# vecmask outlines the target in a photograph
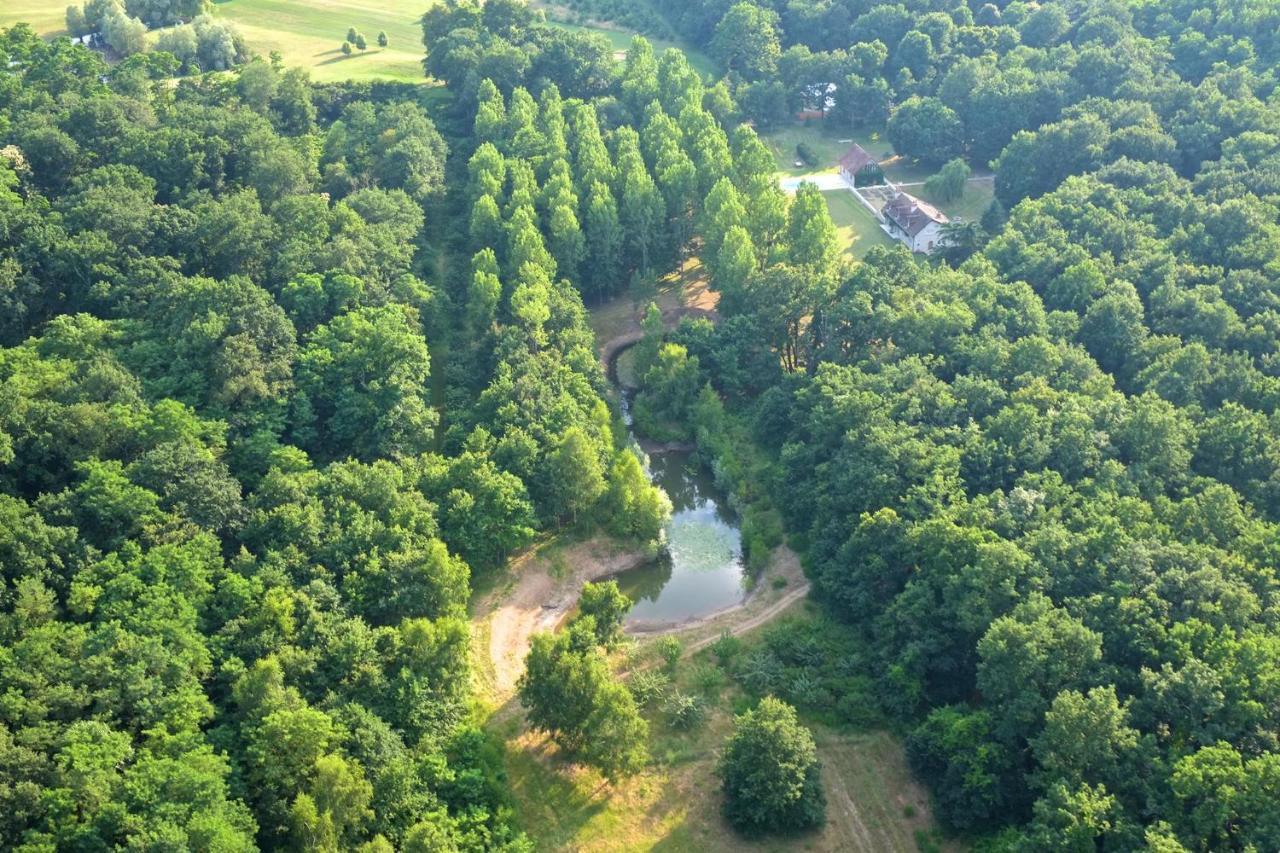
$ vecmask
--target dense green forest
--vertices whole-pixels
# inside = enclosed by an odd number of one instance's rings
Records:
[[[699,396],[685,410],[712,444],[728,409],[746,413],[757,441],[775,451],[767,485],[806,552],[821,595],[858,641],[841,645],[866,678],[828,677],[827,688],[792,697],[819,706],[850,690],[908,728],[911,764],[933,791],[940,819],[1003,850],[1262,850],[1280,847],[1276,593],[1280,427],[1276,414],[1279,130],[1274,4],[883,4],[795,2],[777,5],[660,4],[689,36],[710,45],[731,70],[741,108],[766,125],[835,84],[831,120],[850,126],[883,122],[898,151],[936,163],[958,155],[995,169],[997,203],[945,266],[929,266],[881,249],[850,269],[800,242],[802,231],[762,247],[744,215],[709,223],[704,235],[724,322],[689,325],[676,339],[726,402]],[[752,661],[749,677],[764,691],[788,693],[782,650]]]
[[[304,74],[255,59],[237,73],[173,79],[162,50],[109,67],[96,52],[17,27],[0,35],[0,847],[20,850],[101,849],[530,850],[510,815],[500,753],[473,713],[466,608],[472,589],[545,530],[598,528],[641,543],[657,538],[668,510],[611,408],[583,303],[640,293],[696,255],[719,297],[717,315],[664,334],[659,317],[638,352],[637,424],[697,443],[740,509],[749,562],[789,537],[838,630],[768,643],[732,667],[747,689],[858,725],[882,719],[904,733],[911,763],[944,825],[989,850],[1280,850],[1280,93],[1280,13],[1274,3],[1086,3],[654,2],[663,26],[708,49],[727,73],[703,81],[682,54],[635,40],[620,63],[601,36],[550,27],[517,0],[449,1],[425,11],[425,71],[446,87],[313,85]],[[879,247],[858,263],[841,252],[824,197],[812,186],[784,195],[761,131],[815,105],[835,128],[881,127],[900,155],[936,166],[958,157],[995,172],[996,202],[934,261]],[[635,698],[606,665],[620,607],[605,595],[561,634],[537,639],[522,690],[533,724],[612,777],[646,761]],[[724,763],[728,818],[746,832],[820,822],[820,799],[780,801],[774,786],[744,782],[782,729],[796,791],[817,788],[813,741],[787,705],[769,699],[741,717]]]
[[[135,62],[109,69],[95,53],[16,28],[0,36],[0,380],[0,643],[0,845],[8,849],[528,849],[508,820],[495,750],[471,721],[466,607],[471,579],[501,570],[505,557],[538,533],[584,515],[618,520],[621,535],[653,539],[666,509],[631,452],[619,449],[578,291],[520,256],[547,256],[522,209],[500,225],[513,246],[498,269],[492,249],[468,261],[452,248],[451,210],[471,200],[444,192],[456,168],[415,87],[313,87],[302,75],[257,61],[239,75],[169,83]]]

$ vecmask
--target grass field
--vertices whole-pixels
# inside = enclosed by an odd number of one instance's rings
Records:
[[[286,65],[307,67],[317,82],[378,79],[417,82],[425,80],[421,62],[424,52],[419,21],[431,0],[253,0],[224,0],[215,4],[215,15],[237,23],[253,50],[264,55],[277,50],[283,55]],[[350,57],[342,55],[341,46],[348,28],[353,26],[364,34],[370,45],[365,52],[355,51]],[[379,31],[386,31],[389,37],[388,49],[377,47],[376,38]]]
[[[425,80],[421,62],[424,51],[419,20],[432,0],[214,0],[214,15],[234,22],[243,33],[251,49],[264,56],[279,50],[288,66],[306,67],[317,82],[378,79],[417,82]],[[67,0],[0,0],[0,27],[26,21],[44,36],[63,34]],[[340,50],[348,28],[353,26],[365,35],[370,47],[347,58]],[[384,50],[376,45],[378,31],[387,31],[390,45]]]
[[[0,27],[6,27],[22,22],[30,24],[38,33],[49,36],[65,34],[65,18],[67,2],[54,2],[50,0],[3,0],[0,4]]]
[[[315,81],[370,80],[423,81],[420,17],[433,0],[214,0],[214,14],[238,24],[252,50],[264,56],[279,50],[287,65],[308,68]],[[53,36],[65,33],[66,0],[0,0],[0,28],[27,21],[41,35]],[[584,26],[566,22],[559,7],[537,4],[547,11],[550,24],[568,29],[598,32],[606,37],[617,53],[627,49],[634,32],[606,22]],[[711,58],[688,45],[651,38],[657,52],[673,46],[685,51],[691,65],[705,78],[718,76],[719,70]],[[354,26],[367,37],[369,49],[346,56],[340,50],[348,28]],[[376,46],[377,32],[387,31],[390,41],[386,50]]]
[[[904,182],[922,180],[930,174],[929,170],[912,163],[908,163],[897,157],[892,146],[879,130],[829,130],[823,122],[791,123],[761,136],[773,153],[777,162],[779,174],[793,177],[820,171],[834,170],[841,155],[855,142],[881,161],[886,175],[891,181]],[[813,166],[796,167],[796,146],[803,141],[815,152],[817,163]]]
[[[989,206],[994,196],[994,184],[992,180],[981,179],[967,181],[962,197],[952,201],[944,202],[934,199],[920,187],[907,188],[909,191],[932,203],[953,219],[960,219],[966,221],[979,221]]]
[[[773,152],[778,165],[779,175],[794,176],[835,169],[840,156],[855,142],[880,160],[887,179],[897,183],[922,181],[934,173],[932,168],[908,161],[898,156],[880,129],[829,130],[823,122],[812,122],[806,124],[792,123],[763,135],[763,139]],[[803,141],[816,153],[818,162],[813,166],[796,167],[796,145]]]
[[[679,663],[673,682],[682,693],[702,696],[708,711],[704,723],[689,733],[670,729],[661,710],[649,711],[651,764],[638,776],[611,785],[593,771],[563,763],[545,737],[524,731],[519,713],[500,712],[494,730],[507,741],[506,770],[514,792],[518,824],[531,836],[538,850],[609,851],[817,851],[862,851],[915,853],[918,835],[927,837],[946,850],[957,846],[939,839],[924,792],[911,779],[900,742],[884,731],[857,732],[839,731],[809,721],[818,745],[828,803],[828,821],[820,832],[748,843],[731,831],[720,816],[719,785],[715,770],[721,745],[732,728],[732,715],[751,706],[751,702],[730,680],[706,649]],[[640,646],[623,666],[655,666],[653,646]],[[805,605],[790,618],[810,619],[812,605]]]
[[[857,258],[861,258],[874,246],[892,244],[892,240],[879,225],[872,214],[848,190],[832,190],[824,193],[831,216],[837,228],[840,240],[845,249]]]

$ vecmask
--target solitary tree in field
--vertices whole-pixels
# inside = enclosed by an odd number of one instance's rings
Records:
[[[353,44],[356,40],[358,33],[357,29],[354,27],[350,27],[347,32],[346,41]]]
[[[752,835],[775,830],[798,830],[820,825],[825,819],[825,804],[814,740],[810,731],[798,722],[794,708],[772,697],[764,697],[756,708],[736,717],[734,732],[729,739],[719,769],[725,796],[725,814],[730,823],[741,832]]]
[[[387,47],[389,43],[389,39],[387,33],[384,31],[379,31],[377,38],[378,45],[383,48]]]
[[[963,195],[964,189],[971,172],[970,168],[961,158],[954,158],[943,166],[938,173],[930,177],[925,181],[924,188],[925,193],[933,199],[942,202],[954,201]]]
[[[352,44],[348,41],[344,41],[341,48],[343,54],[349,56],[352,54]]]
[[[362,51],[367,50],[367,41],[364,35],[360,33],[357,33],[355,44],[358,49]]]
[[[637,772],[647,760],[646,742],[649,726],[639,714],[630,691],[613,677],[603,655],[595,645],[595,617],[585,617],[568,630],[556,635],[535,634],[526,662],[526,669],[519,682],[519,695],[533,727],[548,733],[569,758],[595,767],[610,780]]]

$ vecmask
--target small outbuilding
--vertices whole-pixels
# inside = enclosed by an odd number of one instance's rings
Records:
[[[855,143],[842,155],[838,162],[840,173],[850,184],[855,183],[856,176],[865,169],[878,165],[877,159],[859,145]]]
[[[898,192],[882,209],[881,214],[891,236],[908,246],[914,252],[929,254],[944,242],[943,227],[950,222],[948,217],[933,206],[905,192]]]

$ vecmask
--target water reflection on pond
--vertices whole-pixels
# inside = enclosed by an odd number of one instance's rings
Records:
[[[714,613],[741,602],[746,594],[738,520],[728,508],[714,484],[711,474],[689,451],[670,451],[650,455],[649,466],[651,479],[668,493],[673,505],[673,514],[667,528],[668,552],[650,564],[618,575],[617,580],[622,590],[636,602],[626,622],[632,626],[680,622]]]

